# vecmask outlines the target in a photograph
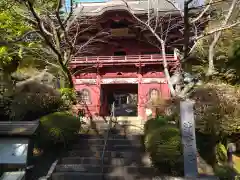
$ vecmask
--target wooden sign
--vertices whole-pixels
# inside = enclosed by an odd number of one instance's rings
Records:
[[[114,36],[127,36],[128,34],[128,28],[118,28],[116,29],[111,29],[111,35]]]

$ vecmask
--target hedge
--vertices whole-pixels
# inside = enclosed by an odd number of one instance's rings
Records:
[[[180,130],[176,127],[172,125],[167,124],[167,119],[164,119],[164,117],[159,118],[161,119],[152,119],[148,121],[145,125],[145,146],[147,151],[149,152],[153,165],[157,168],[163,173],[174,175],[182,175],[183,171],[183,163],[181,145],[181,141]]]
[[[61,143],[62,144],[66,145],[67,144],[72,140],[74,140],[78,133],[79,133],[81,124],[78,118],[74,116],[67,112],[57,112],[50,114],[41,118],[40,121],[40,126],[39,131],[36,138],[36,142],[37,146],[49,146]]]

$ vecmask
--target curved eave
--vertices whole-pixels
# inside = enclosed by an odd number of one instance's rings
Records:
[[[89,16],[100,16],[106,12],[109,11],[126,11],[130,13],[131,14],[132,13],[136,15],[139,15],[148,13],[148,6],[147,1],[143,2],[138,2],[128,3],[128,7],[123,1],[110,1],[112,2],[104,3],[86,3],[80,4],[74,11],[74,15],[72,15],[76,17]],[[171,4],[166,1],[165,2],[164,4],[163,1],[160,8],[159,6],[158,12],[165,14],[167,13],[176,14],[174,13],[179,14],[179,11],[174,8]],[[153,9],[150,10],[153,11]]]

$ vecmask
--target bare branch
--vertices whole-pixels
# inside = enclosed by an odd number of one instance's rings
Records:
[[[229,25],[219,27],[219,28],[211,30],[207,32],[206,32],[199,36],[194,38],[196,40],[198,40],[205,37],[213,34],[217,32],[226,30],[234,27],[235,26],[239,25],[240,23],[240,21],[238,21],[234,23]]]
[[[214,61],[213,63],[214,55],[214,50],[217,43],[222,33],[222,31],[217,31],[214,36],[214,38],[209,48],[209,58],[208,56],[209,65],[207,75],[212,75],[214,71]],[[230,8],[229,11],[226,16],[222,24],[223,27],[227,25],[229,21],[234,9],[236,6],[238,0],[233,0]]]
[[[193,19],[190,23],[194,23],[200,20],[203,16],[209,9],[210,8],[213,1],[214,0],[210,0],[210,2],[208,4],[200,14],[199,16]]]
[[[42,20],[40,23],[43,31],[46,35],[51,36],[53,36],[53,34],[51,33],[45,28],[44,23]]]
[[[57,18],[58,22],[59,23],[64,35],[64,37],[66,41],[70,48],[70,51],[72,51],[74,47],[73,46],[73,45],[70,41],[68,37],[68,35],[65,28],[63,23],[61,19],[59,14],[61,13],[59,13],[61,5],[61,0],[58,0],[58,3],[57,8],[55,14]],[[72,4],[71,7],[72,9]]]
[[[168,2],[176,8],[176,10],[178,10],[181,16],[184,17],[184,13],[177,2],[174,0],[167,0],[167,2]]]
[[[125,2],[126,7],[128,7],[128,10],[131,14],[136,20],[150,31],[160,43],[161,44],[161,48],[160,50],[162,54],[163,58],[163,63],[164,71],[166,78],[167,79],[169,88],[172,95],[172,96],[176,96],[176,93],[171,82],[171,78],[168,70],[168,65],[166,57],[165,44],[164,39],[163,41],[150,25],[144,22],[135,15],[131,10],[131,8],[129,8],[128,3],[123,0],[124,4]]]
[[[32,14],[35,19],[36,19],[40,33],[44,39],[46,43],[54,52],[55,53],[56,53],[59,58],[61,58],[61,54],[53,45],[50,41],[48,37],[45,33],[44,28],[42,26],[42,21],[35,10],[31,1],[29,0],[27,0],[26,5],[28,7]]]

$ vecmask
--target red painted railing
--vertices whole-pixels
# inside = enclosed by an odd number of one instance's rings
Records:
[[[73,64],[94,63],[128,63],[151,62],[159,62],[163,61],[163,56],[159,54],[152,54],[148,55],[137,55],[119,56],[95,56],[77,57],[73,57],[71,63],[69,64]],[[168,62],[177,62],[178,60],[177,56],[175,55],[166,55],[166,58]]]

